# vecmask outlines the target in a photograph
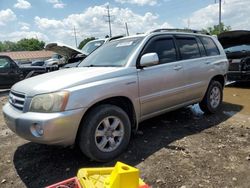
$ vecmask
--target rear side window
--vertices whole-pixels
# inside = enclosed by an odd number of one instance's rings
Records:
[[[220,53],[216,45],[212,39],[208,37],[200,37],[201,40],[205,48],[207,55],[208,56],[210,56],[219,55]]]
[[[199,38],[196,38],[197,40],[200,51],[202,57],[206,56],[206,52],[204,47]]]
[[[146,53],[150,53],[154,52],[158,54],[159,58],[160,64],[169,63],[167,62],[172,62],[176,61],[177,57],[176,49],[174,43],[173,39],[171,38],[161,38],[153,41],[147,46],[144,52],[144,54]]]
[[[176,38],[177,42],[180,52],[182,59],[190,59],[197,58],[201,57],[199,49],[197,42],[195,38]]]

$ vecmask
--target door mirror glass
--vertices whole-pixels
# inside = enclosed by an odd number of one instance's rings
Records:
[[[145,67],[159,64],[159,58],[157,54],[158,53],[147,53],[143,55],[140,60],[140,65],[141,67]]]

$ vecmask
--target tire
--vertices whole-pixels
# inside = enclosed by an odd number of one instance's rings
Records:
[[[223,88],[220,82],[212,80],[209,86],[203,99],[199,104],[200,107],[202,111],[208,114],[213,114],[217,112],[220,109],[223,97]]]
[[[111,160],[121,154],[127,147],[129,143],[131,134],[131,124],[128,116],[125,111],[118,107],[113,105],[101,105],[96,107],[89,112],[84,120],[81,125],[78,135],[78,144],[83,154],[92,159],[93,160],[101,162],[106,162]]]

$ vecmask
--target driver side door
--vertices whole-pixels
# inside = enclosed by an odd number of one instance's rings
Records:
[[[184,72],[182,63],[178,59],[178,54],[176,46],[174,39],[170,34],[165,36],[158,36],[151,39],[146,45],[140,57],[145,54],[154,52],[158,54],[159,60],[159,64],[146,67],[138,70],[139,89],[141,109],[141,119],[143,120],[151,117],[165,112],[181,104],[185,101],[185,95],[184,91],[185,85]]]

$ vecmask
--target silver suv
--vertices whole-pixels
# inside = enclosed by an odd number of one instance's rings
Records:
[[[9,101],[3,108],[4,117],[9,128],[20,136],[30,141],[47,144],[70,145],[77,143],[84,154],[90,158],[99,161],[107,161],[121,154],[127,147],[130,139],[132,130],[136,130],[140,122],[163,113],[192,104],[199,103],[202,110],[207,113],[215,113],[219,108],[222,102],[224,85],[228,68],[228,62],[223,49],[215,37],[200,34],[180,32],[153,32],[149,34],[132,36],[112,41],[99,48],[85,59],[77,68],[56,71],[24,80],[14,85],[11,89],[9,96]]]

